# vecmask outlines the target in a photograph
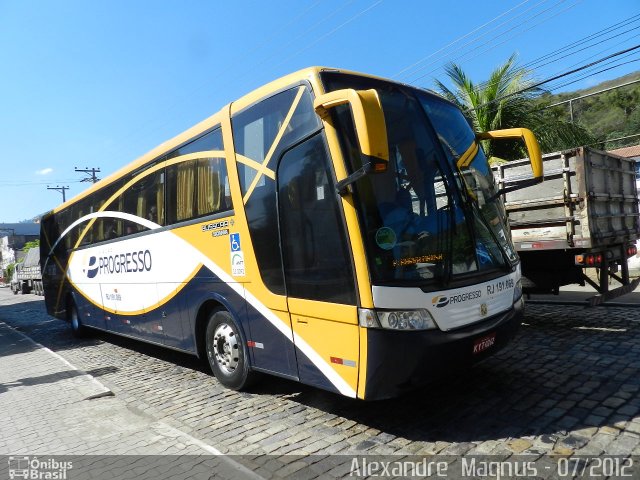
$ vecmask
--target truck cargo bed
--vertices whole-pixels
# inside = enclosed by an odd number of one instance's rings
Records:
[[[627,258],[635,253],[635,244],[640,236],[640,223],[634,161],[585,147],[543,155],[544,181],[532,187],[510,190],[514,185],[532,178],[529,160],[514,161],[493,168],[500,188],[507,188],[503,198],[508,215],[513,240],[522,262],[523,286],[527,292],[557,292],[562,285],[588,283],[596,288],[600,294],[592,299],[591,304],[596,304],[627,293],[638,285],[638,281],[630,282]],[[614,279],[623,286],[613,290],[609,290],[609,279]],[[595,268],[596,281],[585,274],[585,268]]]
[[[536,249],[584,249],[605,248],[611,245],[635,242],[640,236],[638,204],[638,197],[635,180],[635,163],[631,160],[585,147],[543,156],[544,182],[535,186],[507,193],[504,199],[510,222],[514,242],[517,250],[522,251]],[[500,187],[532,177],[528,159],[509,163],[493,168]]]

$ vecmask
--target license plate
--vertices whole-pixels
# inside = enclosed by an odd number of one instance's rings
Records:
[[[474,342],[473,347],[473,354],[478,354],[490,348],[495,344],[496,336],[495,331],[493,333],[478,339]]]

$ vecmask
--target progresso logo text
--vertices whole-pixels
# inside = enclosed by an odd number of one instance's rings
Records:
[[[87,267],[84,271],[89,279],[95,278],[98,274],[103,275],[126,273],[149,272],[152,268],[152,257],[149,250],[140,250],[137,251],[98,257],[92,255],[89,259]]]
[[[483,295],[481,290],[476,290],[474,291],[466,292],[461,294],[448,296],[443,295],[439,295],[432,298],[432,305],[437,308],[441,308],[445,307],[450,304],[458,303],[462,303],[471,300],[479,298]]]

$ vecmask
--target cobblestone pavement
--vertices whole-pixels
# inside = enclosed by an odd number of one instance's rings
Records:
[[[215,468],[218,478],[262,478],[227,456],[223,456],[213,447],[160,421],[115,397],[111,391],[89,374],[80,371],[62,357],[0,321],[0,433],[0,455],[10,455],[9,462],[0,462],[0,478],[7,478],[3,471],[17,465],[25,468],[27,455],[36,460],[38,456],[65,455],[69,461],[68,465],[76,464],[74,475],[85,473],[99,473],[92,478],[112,478],[127,465],[113,465],[117,462],[100,462],[99,456],[138,455],[138,466],[146,470],[169,466],[157,460],[167,455],[194,456],[215,456],[200,463],[201,473]],[[177,468],[176,473],[189,473],[196,462],[184,461],[172,466]],[[157,471],[148,478],[158,479]],[[8,478],[22,478],[14,474]],[[104,468],[100,476],[100,463]],[[97,458],[86,458],[92,454]]]
[[[515,453],[537,454],[640,455],[640,308],[593,308],[535,305],[527,307],[524,325],[516,339],[506,348],[470,371],[398,399],[379,402],[365,402],[349,399],[296,383],[268,376],[250,393],[237,393],[221,387],[204,366],[193,357],[100,332],[86,339],[75,340],[67,323],[47,316],[41,299],[32,295],[12,296],[8,289],[0,289],[0,320],[57,353],[107,386],[118,400],[157,421],[170,426],[225,453],[252,456],[267,454],[325,455],[335,453],[394,455],[440,454],[445,455],[495,454],[507,457]],[[290,461],[290,474],[303,467],[305,462]]]

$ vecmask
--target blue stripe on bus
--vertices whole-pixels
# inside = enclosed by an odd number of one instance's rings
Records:
[[[296,347],[296,353],[297,357],[300,382],[309,385],[336,393],[341,393],[315,365],[300,349]]]
[[[81,319],[86,325],[118,333],[135,336],[141,339],[170,346],[196,354],[196,321],[198,310],[207,300],[219,302],[239,323],[246,341],[251,341],[261,343],[264,348],[248,348],[252,366],[292,378],[299,378],[300,382],[338,393],[336,388],[329,380],[300,349],[294,347],[293,342],[281,332],[256,309],[246,302],[244,298],[216,276],[204,265],[183,289],[166,303],[143,315],[127,316],[104,312],[76,292],[75,299]],[[161,332],[153,328],[158,324],[162,325]]]

